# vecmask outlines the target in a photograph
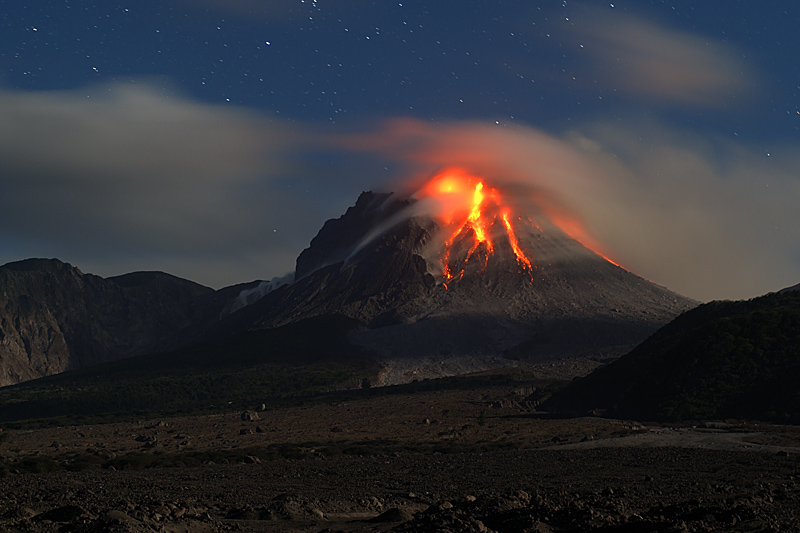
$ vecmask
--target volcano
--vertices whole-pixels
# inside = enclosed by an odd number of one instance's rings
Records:
[[[391,193],[364,192],[342,217],[328,221],[297,259],[294,283],[282,287],[225,319],[231,330],[272,328],[318,315],[340,314],[357,320],[363,326],[351,333],[351,341],[378,354],[384,366],[381,385],[509,366],[532,368],[546,377],[567,378],[585,374],[603,362],[622,355],[680,313],[698,304],[632,273],[576,240],[574,228],[544,208],[501,190],[484,179],[459,169],[448,169],[433,176],[407,198]]]

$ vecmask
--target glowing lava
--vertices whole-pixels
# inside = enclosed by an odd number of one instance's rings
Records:
[[[507,233],[511,247],[514,252],[518,262],[522,264],[530,270],[532,267],[531,262],[520,248],[518,241],[509,220],[509,215],[508,211],[502,211],[502,217]]]
[[[440,208],[436,216],[450,234],[446,240],[441,257],[445,287],[452,279],[459,279],[463,276],[467,262],[482,255],[484,269],[495,248],[492,233],[492,229],[499,216],[502,221],[510,246],[520,267],[528,271],[532,270],[532,263],[520,246],[512,225],[510,216],[511,208],[503,203],[502,195],[497,189],[486,186],[481,178],[469,174],[460,169],[450,168],[436,175],[419,191],[414,195],[417,199],[432,198],[438,201]],[[461,268],[454,272],[451,258],[456,242],[461,247],[462,243],[470,244]]]

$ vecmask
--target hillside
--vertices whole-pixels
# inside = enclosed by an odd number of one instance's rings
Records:
[[[54,259],[31,259],[3,265],[0,269],[0,386],[23,381],[152,351],[152,347],[171,338],[206,315],[215,293],[212,289],[161,272],[139,272],[108,279],[82,272],[73,266]]]
[[[661,329],[627,355],[581,379],[576,380],[545,404],[545,409],[576,414],[598,412],[608,416],[656,421],[670,421],[736,418],[762,420],[784,423],[800,423],[800,290],[772,294],[746,301],[720,301],[708,303],[685,313]]]

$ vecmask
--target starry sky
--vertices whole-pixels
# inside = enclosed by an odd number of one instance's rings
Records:
[[[555,1],[181,0],[126,3],[76,0],[0,1],[0,263],[31,257],[56,257],[103,277],[138,270],[161,270],[214,287],[284,275],[326,219],[340,216],[363,190],[396,190],[449,164],[480,169],[498,183],[528,184],[574,215],[608,256],[639,275],[698,300],[747,298],[800,283],[800,36],[800,6],[794,1]]]

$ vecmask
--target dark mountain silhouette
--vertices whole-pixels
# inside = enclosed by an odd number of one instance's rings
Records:
[[[593,411],[607,416],[659,421],[671,421],[734,418],[796,423],[800,422],[800,292],[796,288],[745,301],[720,301],[708,303],[685,313],[664,327],[627,355],[581,379],[575,381],[548,401],[544,408],[560,412],[583,415]]]

